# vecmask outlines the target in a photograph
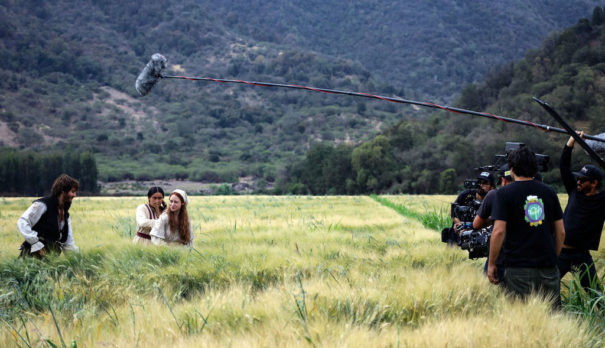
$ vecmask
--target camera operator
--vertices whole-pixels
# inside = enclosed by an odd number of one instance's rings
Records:
[[[481,228],[487,227],[493,224],[493,220],[491,218],[494,201],[496,197],[497,190],[492,190],[487,193],[478,210],[473,222],[473,229],[477,230]],[[513,181],[509,166],[505,164],[499,168],[500,180],[500,186],[502,187],[506,186]],[[498,278],[503,277],[504,268],[501,264],[501,260],[497,260],[496,264],[498,265]],[[486,275],[489,261],[489,255],[484,266],[484,272]]]
[[[454,203],[459,205],[466,206],[471,205],[473,200],[479,201],[483,201],[488,192],[495,188],[495,180],[493,174],[483,171],[477,178],[479,187],[476,189],[467,189],[461,192]],[[455,227],[458,227],[462,222],[452,211],[452,220]]]
[[[495,180],[493,174],[483,171],[477,178],[478,188],[468,188],[460,193],[452,206],[472,206],[474,201],[482,201],[489,191],[493,190],[495,186]],[[457,215],[456,217],[455,209],[451,208],[451,217],[453,224],[449,234],[450,234],[447,241],[448,245],[454,245],[458,239],[456,235],[456,231],[463,223]],[[467,223],[472,221],[463,221]]]
[[[492,224],[493,222],[491,218],[493,204],[496,196],[496,190],[490,190],[486,195],[481,204],[473,221],[473,229],[478,229],[486,227]],[[500,186],[503,187],[507,185],[513,181],[509,168],[507,164],[504,165],[499,168],[500,180]]]
[[[554,190],[541,182],[533,179],[538,170],[536,156],[526,145],[510,153],[507,160],[514,182],[498,190],[492,213],[494,225],[491,237],[488,270],[489,281],[497,285],[501,280],[505,288],[513,293],[525,297],[537,289],[553,297],[555,307],[560,306],[560,284],[557,257],[561,250],[565,234],[560,203]],[[496,261],[502,252],[504,258],[502,263],[505,268],[503,279],[498,278]]]
[[[571,156],[575,141],[574,137],[570,137],[563,150],[560,162],[560,170],[562,179],[569,197],[568,203],[564,215],[564,222],[566,234],[562,250],[558,260],[558,265],[561,279],[568,272],[580,272],[580,282],[585,289],[589,289],[591,280],[598,284],[597,273],[589,250],[598,250],[605,217],[605,192],[599,192],[603,175],[597,167],[587,164],[578,172],[571,172]],[[598,285],[598,290],[602,291],[602,285]],[[583,137],[583,132],[578,133]]]

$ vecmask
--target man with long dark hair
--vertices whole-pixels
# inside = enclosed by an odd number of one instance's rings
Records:
[[[560,306],[560,280],[557,265],[557,257],[560,253],[565,235],[562,210],[557,195],[551,187],[533,179],[538,170],[536,155],[524,146],[508,154],[508,163],[514,182],[498,190],[492,216],[494,220],[494,226],[491,238],[488,271],[488,279],[495,284],[503,282],[505,288],[514,294],[524,297],[533,292],[540,292],[552,298],[556,306]],[[504,279],[498,279],[496,262],[500,253],[503,253]]]
[[[42,259],[49,252],[53,252],[60,253],[65,250],[79,251],[73,238],[69,209],[79,187],[79,182],[75,179],[65,174],[61,174],[54,182],[52,186],[50,195],[37,200],[22,214],[17,223],[18,230],[21,233],[25,240],[20,247],[20,257],[30,256]]]

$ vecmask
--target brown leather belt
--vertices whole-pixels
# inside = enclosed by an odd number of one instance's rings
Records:
[[[138,231],[136,235],[141,238],[151,240],[151,239],[150,235],[139,232]]]

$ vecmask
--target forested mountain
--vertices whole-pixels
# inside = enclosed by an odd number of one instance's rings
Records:
[[[226,0],[221,2],[204,1],[211,8],[225,18],[231,29],[260,41],[267,41],[351,59],[360,62],[375,75],[400,87],[440,102],[449,101],[468,83],[482,81],[484,75],[498,65],[521,58],[529,48],[535,48],[550,33],[573,24],[580,18],[588,16],[595,5],[603,5],[598,1],[541,0],[534,1],[518,0],[491,1],[487,0],[469,1],[461,0],[373,0],[337,1],[309,0],[305,1],[281,0],[270,2],[255,0]]]
[[[369,141],[357,146],[344,146],[334,147],[328,144],[317,144],[306,154],[305,159],[290,167],[279,189],[284,192],[338,193],[375,192],[437,193],[454,193],[465,178],[475,178],[478,173],[474,168],[494,163],[494,154],[504,154],[505,141],[524,142],[535,151],[550,156],[549,169],[543,173],[544,181],[562,190],[558,166],[560,153],[569,136],[558,133],[547,133],[535,128],[441,111],[431,115],[428,120],[405,120]],[[522,60],[502,66],[487,77],[484,82],[467,86],[455,104],[461,107],[560,127],[531,97],[537,97],[546,101],[557,110],[568,123],[593,135],[604,135],[605,129],[605,9],[596,6],[590,19],[580,19],[575,25],[546,39],[539,49],[531,50]],[[592,159],[580,150],[575,150],[573,168],[580,168],[582,163],[590,163]]]
[[[272,181],[282,166],[303,156],[313,143],[357,144],[396,122],[420,115],[416,110],[387,103],[305,92],[163,79],[146,98],[136,95],[134,80],[153,52],[162,52],[169,60],[169,73],[293,83],[405,97],[449,101],[468,82],[478,81],[493,65],[513,60],[545,37],[548,33],[589,15],[596,2],[587,0],[567,1],[382,1],[328,2],[260,1],[150,0],[143,3],[116,1],[83,1],[0,0],[0,113],[0,146],[39,151],[57,151],[67,147],[95,153],[102,180],[161,178],[185,178],[208,181],[234,181],[238,176],[252,175]]]

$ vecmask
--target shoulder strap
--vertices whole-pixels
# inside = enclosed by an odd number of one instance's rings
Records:
[[[147,209],[149,213],[150,218],[155,219],[157,219],[157,217],[154,210],[147,204],[145,204],[145,206]]]

